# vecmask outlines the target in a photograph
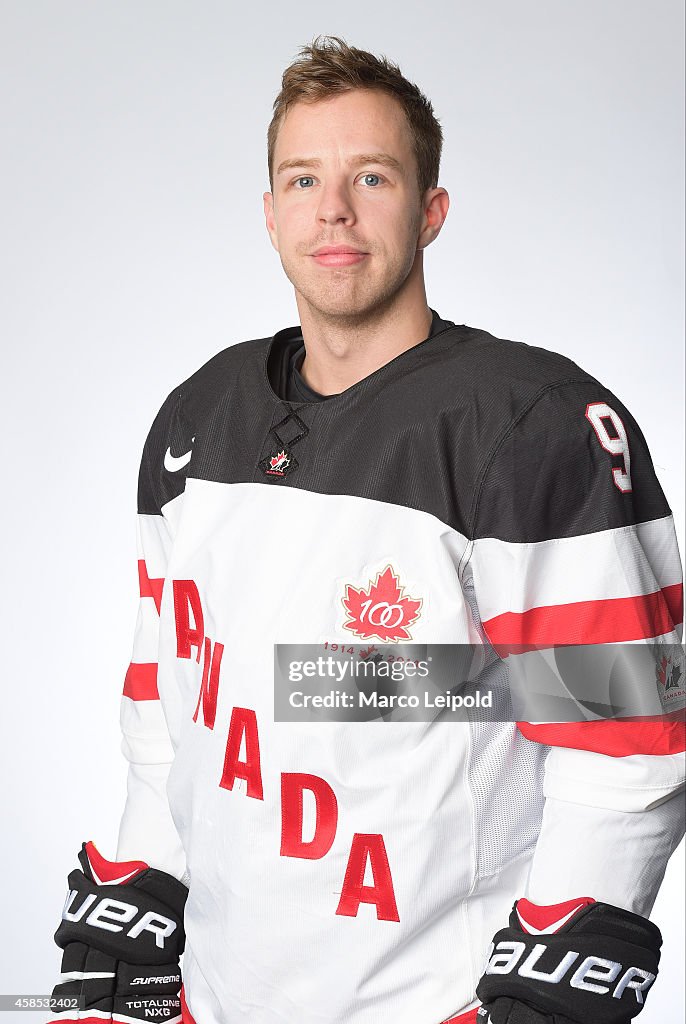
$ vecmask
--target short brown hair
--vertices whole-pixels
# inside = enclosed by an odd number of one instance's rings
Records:
[[[311,44],[301,48],[298,56],[285,70],[282,77],[282,87],[273,104],[273,116],[267,132],[269,182],[273,191],[273,158],[278,131],[289,108],[297,102],[313,103],[337,94],[357,89],[366,89],[383,91],[396,98],[404,110],[412,138],[417,165],[420,196],[428,189],[437,187],[443,138],[441,126],[433,111],[432,104],[416,85],[403,76],[398,65],[389,61],[385,56],[378,57],[366,51],[350,46],[338,36],[317,36]]]

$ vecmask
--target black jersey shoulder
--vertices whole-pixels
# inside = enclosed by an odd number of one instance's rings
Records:
[[[631,527],[672,514],[655,472],[648,444],[636,420],[618,396],[589,375],[547,386],[529,403],[494,442],[477,480],[471,517],[471,537],[480,538],[490,537],[516,543],[533,543]]]
[[[615,393],[571,359],[559,353],[523,343],[501,339],[482,331],[470,331],[459,366],[463,371],[469,366],[465,379],[472,403],[473,442],[480,463],[473,479],[472,505],[465,520],[465,533],[472,539],[490,537],[517,543],[531,543],[632,526],[669,515],[671,511],[656,475],[646,439],[629,409]]]
[[[145,443],[138,480],[138,509],[140,513],[159,514],[163,506],[183,492],[195,449],[206,432],[206,425],[212,409],[221,398],[240,386],[241,369],[245,362],[263,363],[271,338],[263,338],[239,342],[217,353],[168,394],[154,420]]]

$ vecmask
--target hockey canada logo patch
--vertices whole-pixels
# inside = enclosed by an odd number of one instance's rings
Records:
[[[683,654],[679,651],[677,656],[670,652],[667,656],[662,655],[656,666],[656,675],[660,687],[663,706],[667,704],[672,704],[676,701],[681,701],[686,695],[686,681],[684,674]]]
[[[283,477],[296,468],[297,464],[291,452],[284,447],[273,454],[262,460],[260,465],[266,475],[274,477]]]
[[[290,462],[289,458],[284,450],[269,459],[269,467],[268,472],[274,475],[283,475]]]
[[[403,595],[404,589],[390,563],[384,570],[378,573],[374,581],[370,580],[368,589],[358,589],[347,583],[342,601],[347,617],[343,627],[362,639],[378,638],[381,642],[392,642],[413,639],[408,628],[419,618],[422,600]]]

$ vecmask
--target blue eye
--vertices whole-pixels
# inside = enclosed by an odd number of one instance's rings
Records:
[[[312,176],[302,176],[294,179],[293,185],[299,190],[304,190],[299,183],[304,181],[312,183],[314,180]],[[376,181],[380,183],[383,179],[380,175],[372,172],[368,172],[362,176],[362,177],[366,184],[370,184],[367,179],[376,179]]]

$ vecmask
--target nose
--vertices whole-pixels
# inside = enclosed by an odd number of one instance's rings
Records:
[[[356,219],[349,187],[346,181],[329,180],[321,189],[319,202],[317,210],[317,218],[320,224],[336,224],[340,222],[348,224],[354,223]]]

